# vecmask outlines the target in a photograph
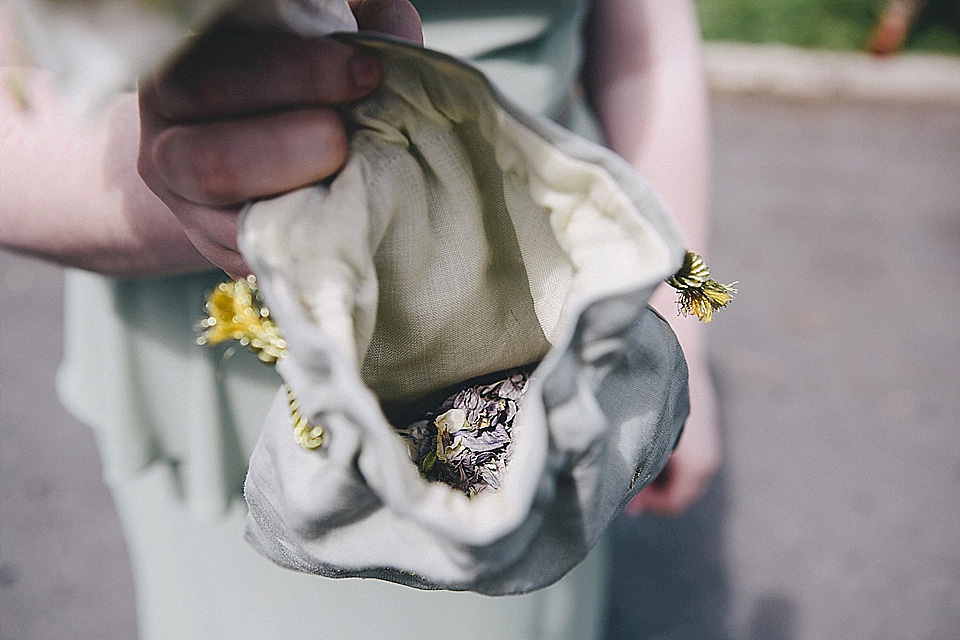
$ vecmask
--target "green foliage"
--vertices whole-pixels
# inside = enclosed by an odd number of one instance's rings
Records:
[[[704,36],[710,40],[725,40],[760,43],[782,43],[801,47],[849,50],[862,50],[887,0],[696,0]],[[934,1],[919,17],[907,42],[907,49],[960,53],[960,33],[952,24],[956,15],[935,15],[934,5],[943,4]]]

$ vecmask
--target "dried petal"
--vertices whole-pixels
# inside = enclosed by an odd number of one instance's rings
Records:
[[[464,387],[443,401],[436,411],[428,413],[425,418],[397,430],[406,439],[411,456],[424,476],[429,480],[443,482],[471,497],[487,489],[497,489],[509,457],[513,423],[519,409],[519,402],[525,392],[532,367],[505,372],[503,377],[492,382]]]

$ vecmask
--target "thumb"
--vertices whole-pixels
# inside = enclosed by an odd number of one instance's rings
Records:
[[[349,0],[350,7],[356,17],[360,31],[373,31],[397,37],[422,46],[423,40],[421,23],[419,14],[409,0]]]

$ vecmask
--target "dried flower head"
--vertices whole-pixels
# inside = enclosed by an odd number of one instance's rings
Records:
[[[220,284],[209,296],[206,305],[207,317],[202,320],[197,328],[200,333],[197,342],[202,345],[207,344],[213,346],[229,340],[235,340],[255,353],[260,360],[271,365],[287,355],[287,345],[265,306],[261,302],[255,277],[251,275],[246,278]]]
[[[695,253],[687,251],[682,266],[678,272],[665,281],[678,292],[678,310],[684,316],[692,314],[705,323],[711,322],[714,313],[726,307],[738,291],[734,288],[736,282],[724,285],[712,279],[710,272],[702,257]]]
[[[425,418],[398,430],[407,441],[411,456],[425,478],[432,481],[443,482],[471,497],[485,490],[499,488],[501,477],[509,458],[513,424],[529,379],[530,367],[506,372],[495,381],[465,387],[446,399],[435,411],[429,412]]]

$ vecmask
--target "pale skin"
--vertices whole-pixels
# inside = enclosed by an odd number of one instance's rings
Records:
[[[156,276],[200,271],[218,266],[235,277],[249,272],[236,246],[237,212],[245,201],[286,191],[333,175],[345,161],[348,141],[335,107],[363,96],[379,83],[381,70],[378,60],[326,39],[305,40],[282,34],[244,34],[247,43],[256,38],[256,56],[236,55],[228,29],[200,43],[201,50],[158,77],[142,80],[139,96],[120,96],[104,116],[93,122],[77,123],[62,109],[50,78],[40,72],[13,68],[20,60],[0,14],[0,80],[21,79],[30,106],[25,111],[9,91],[0,91],[0,247],[119,277]],[[699,41],[692,3],[679,0],[595,0],[588,35],[587,89],[611,146],[647,178],[679,219],[691,248],[705,252],[709,152],[706,99],[699,62]],[[676,321],[669,293],[664,291],[653,302],[670,319],[687,353],[691,374],[692,411],[686,430],[661,479],[628,503],[627,513],[651,512],[668,517],[681,514],[703,494],[720,462],[713,386],[707,373],[701,325],[690,319]],[[419,15],[406,0],[358,0],[351,3],[361,28],[389,33],[420,43]]]
[[[661,196],[679,222],[690,248],[700,253],[707,253],[709,198],[709,125],[706,89],[701,62],[700,40],[693,3],[674,0],[603,0],[595,3],[589,31],[587,85],[611,149],[627,159]],[[707,368],[704,326],[692,318],[677,318],[672,290],[662,285],[651,302],[670,321],[684,349],[690,370],[691,412],[682,438],[659,479],[627,504],[626,513],[633,515],[646,511],[669,517],[679,516],[705,492],[721,461],[715,387]]]

